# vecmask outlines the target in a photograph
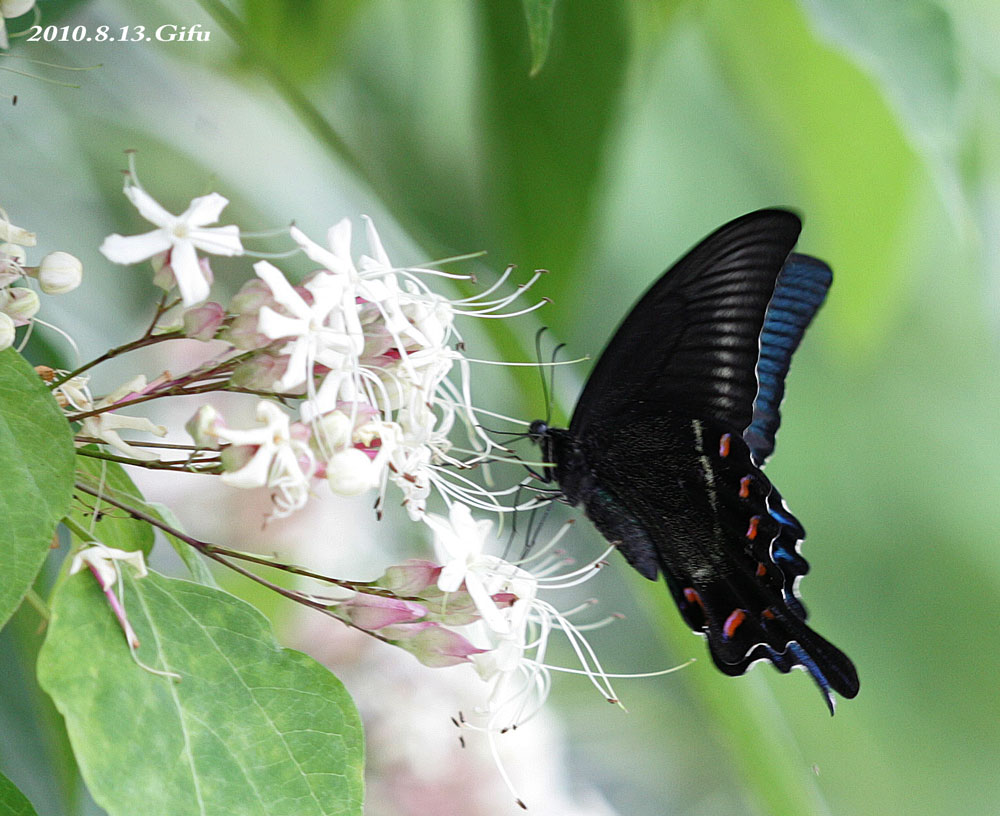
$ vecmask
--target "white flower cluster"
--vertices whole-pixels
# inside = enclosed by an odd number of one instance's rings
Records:
[[[12,224],[4,211],[0,208],[0,351],[14,344],[17,327],[31,325],[40,308],[40,299],[36,291],[28,285],[14,286],[15,282],[35,279],[44,294],[62,294],[73,290],[80,284],[82,277],[82,265],[78,259],[66,252],[58,251],[47,254],[37,266],[28,266],[26,248],[34,247],[38,241],[36,235]]]
[[[469,368],[454,318],[462,314],[495,317],[525,289],[489,300],[503,280],[477,297],[451,301],[430,289],[426,277],[468,278],[431,269],[394,267],[371,220],[364,218],[368,252],[354,262],[351,221],[343,219],[330,229],[324,247],[293,226],[289,237],[319,268],[296,286],[266,259],[253,264],[256,277],[245,284],[226,308],[206,300],[213,278],[204,253],[236,257],[245,253],[236,225],[215,226],[228,200],[215,193],[194,200],[183,214],[174,217],[138,185],[133,171],[126,182],[125,195],[157,229],[135,236],[110,235],[100,249],[109,260],[124,264],[152,259],[158,285],[179,290],[184,336],[226,341],[233,365],[229,389],[274,396],[299,408],[294,419],[276,401],[264,398],[256,408],[258,427],[239,430],[230,428],[212,405],[203,406],[187,426],[199,449],[220,450],[225,482],[236,487],[270,487],[275,503],[274,518],[288,515],[307,503],[314,479],[324,478],[334,494],[355,495],[374,489],[382,498],[389,483],[398,487],[411,519],[423,518],[432,489],[465,500],[484,492],[454,471],[470,464],[450,453],[456,421],[464,423],[471,444],[485,456],[493,444],[479,429],[468,381]]]
[[[257,260],[252,277],[225,306],[208,300],[214,279],[206,255],[247,255],[238,226],[215,226],[229,201],[216,193],[194,199],[180,216],[168,212],[140,187],[132,167],[124,193],[155,229],[135,236],[110,235],[101,246],[102,254],[115,263],[153,262],[154,282],[166,291],[146,334],[70,372],[49,372],[54,395],[77,426],[77,444],[105,443],[120,455],[84,450],[80,453],[148,467],[215,473],[232,488],[269,488],[275,519],[303,508],[321,478],[333,493],[348,496],[377,490],[380,509],[390,484],[400,491],[409,517],[425,524],[436,540],[437,562],[410,560],[371,582],[329,581],[351,595],[341,598],[300,595],[310,605],[411,653],[430,667],[469,663],[488,685],[484,703],[463,726],[485,732],[504,779],[495,739],[533,716],[547,700],[553,671],[584,673],[607,700],[618,702],[610,681],[583,633],[612,619],[579,625],[575,619],[590,603],[562,612],[542,597],[545,591],[572,588],[597,574],[604,556],[574,569],[554,548],[568,525],[529,558],[514,563],[487,551],[493,540],[493,521],[474,517],[472,508],[505,511],[498,497],[518,490],[517,484],[487,491],[459,471],[492,458],[493,442],[480,430],[469,381],[470,361],[455,322],[459,316],[502,317],[524,313],[504,311],[538,276],[509,295],[494,296],[511,272],[478,296],[453,301],[432,290],[425,281],[434,277],[468,278],[426,268],[393,266],[372,221],[364,217],[367,252],[356,257],[352,250],[352,223],[345,218],[330,227],[323,246],[292,226],[287,237],[318,267],[296,286],[270,261]],[[37,277],[43,292],[67,291],[80,282],[79,261],[56,252],[35,268],[26,268],[23,247],[34,245],[34,236],[11,225],[4,214],[0,228],[0,334],[8,321],[11,344],[15,325],[34,316],[22,295],[8,285],[24,276]],[[175,338],[214,341],[215,356],[189,371],[148,379],[138,375],[104,397],[93,397],[88,385],[89,369],[112,356]],[[159,398],[226,391],[254,395],[256,425],[231,428],[216,406],[204,403],[186,426],[194,445],[125,441],[121,430],[165,436],[167,430],[145,418],[120,414],[120,409]],[[549,636],[557,630],[569,641],[580,668],[555,667],[546,661]],[[103,559],[119,557],[108,550],[77,557],[74,570],[88,565],[108,592],[110,573]],[[448,509],[447,517],[427,510],[433,491]],[[458,449],[451,436],[464,426],[471,450]],[[158,452],[180,449],[184,458],[162,459]]]

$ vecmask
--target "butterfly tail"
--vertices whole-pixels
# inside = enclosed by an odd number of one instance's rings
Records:
[[[731,676],[742,675],[752,664],[766,659],[784,674],[799,665],[810,674],[823,694],[832,713],[834,709],[833,691],[848,699],[858,694],[859,683],[855,667],[846,655],[810,628],[797,613],[795,606],[776,596],[751,576],[738,572],[701,586],[694,582],[668,578],[668,583],[685,620],[692,629],[705,635],[713,661],[722,672]]]

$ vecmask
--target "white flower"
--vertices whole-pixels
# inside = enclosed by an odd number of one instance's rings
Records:
[[[262,400],[257,403],[256,417],[264,426],[248,429],[230,429],[219,424],[200,423],[201,429],[225,444],[255,448],[249,460],[238,469],[222,473],[221,479],[228,485],[239,488],[269,487],[274,491],[275,517],[283,517],[302,507],[308,501],[310,480],[313,469],[313,456],[306,443],[293,435],[289,417],[274,402]],[[304,470],[302,462],[307,463]]]
[[[122,415],[107,410],[82,420],[81,435],[99,439],[125,455],[142,461],[153,461],[159,458],[156,454],[134,447],[121,438],[117,431],[125,429],[151,433],[159,437],[166,436],[167,428],[153,423],[147,418]],[[138,395],[147,390],[146,377],[139,375],[121,386],[110,394],[95,403],[87,384],[89,379],[85,376],[74,377],[56,388],[54,394],[61,404],[75,413],[82,413],[101,408],[109,408],[133,394]]]
[[[326,477],[332,491],[340,495],[350,496],[357,495],[382,484],[386,468],[401,437],[401,430],[395,422],[384,422],[371,406],[360,403],[340,403],[338,409],[312,420],[312,444],[319,457],[324,461]]]
[[[0,243],[0,288],[5,287],[24,276],[25,272],[24,267],[27,261],[26,252],[22,246],[9,242]]]
[[[469,506],[456,502],[451,505],[448,519],[435,514],[426,514],[422,519],[435,533],[435,548],[443,566],[437,587],[444,592],[455,592],[464,584],[483,620],[491,630],[500,633],[509,633],[510,624],[491,596],[500,590],[504,582],[502,574],[505,562],[495,556],[484,554],[483,550],[492,530],[492,521],[473,519]],[[513,579],[518,568],[511,567]]]
[[[209,293],[209,283],[200,265],[196,250],[223,256],[243,255],[238,226],[207,227],[216,221],[229,200],[217,193],[195,198],[183,214],[176,216],[168,212],[137,185],[127,183],[123,191],[145,219],[159,228],[140,235],[126,236],[115,234],[107,237],[99,249],[112,262],[130,264],[170,251],[170,262],[184,305],[190,306],[205,300]]]
[[[134,569],[137,578],[145,577],[148,573],[144,562],[143,552],[139,551],[125,551],[120,549],[108,547],[99,542],[91,542],[90,545],[78,551],[72,560],[69,572],[70,576],[87,567],[94,571],[102,589],[106,589],[112,586],[117,580],[118,575],[115,562],[120,562],[128,564]]]
[[[290,285],[280,270],[264,260],[254,265],[255,272],[270,288],[276,302],[286,309],[292,316],[281,315],[267,305],[259,308],[258,331],[271,339],[290,338],[281,351],[289,357],[286,372],[276,385],[279,390],[290,390],[311,381],[314,365],[320,364],[334,371],[342,369],[348,359],[356,356],[364,346],[364,339],[354,299],[346,289],[346,280],[339,276],[321,272],[313,276],[304,286],[314,300],[311,305]]]
[[[123,630],[131,651],[139,647],[139,640],[125,613],[123,602],[114,592],[114,586],[120,579],[120,571],[119,562],[129,564],[135,572],[138,579],[148,575],[142,551],[127,551],[108,547],[97,540],[89,543],[74,556],[69,571],[70,576],[86,567],[91,570],[105,595],[111,608]]]
[[[0,241],[4,241],[23,246],[31,247],[36,245],[36,235],[12,224],[8,220],[4,211],[0,208]]]

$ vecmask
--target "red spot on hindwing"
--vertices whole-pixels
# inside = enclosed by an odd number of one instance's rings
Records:
[[[739,497],[744,499],[749,497],[751,478],[750,474],[741,478],[739,492]]]
[[[704,605],[698,592],[692,588],[684,588],[683,593],[686,601],[691,604],[696,605],[701,608],[704,613]]]
[[[727,618],[723,626],[723,635],[725,639],[730,639],[746,618],[746,612],[742,609],[736,609]]]
[[[758,527],[760,520],[760,516],[755,515],[750,518],[748,529],[746,534],[746,538],[752,541],[757,537]]]
[[[727,458],[730,452],[731,433],[725,433],[720,437],[719,448],[719,456],[723,458]]]

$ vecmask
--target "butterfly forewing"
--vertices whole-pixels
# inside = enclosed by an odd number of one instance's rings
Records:
[[[570,431],[582,435],[590,423],[614,416],[639,403],[713,419],[740,432],[750,424],[758,386],[755,371],[764,316],[775,287],[775,281],[800,232],[801,222],[792,212],[765,209],[734,220],[705,239],[662,276],[641,299],[616,332],[592,372],[572,418]]]

